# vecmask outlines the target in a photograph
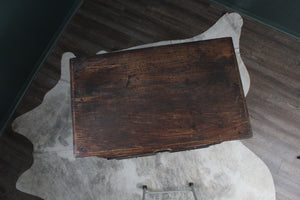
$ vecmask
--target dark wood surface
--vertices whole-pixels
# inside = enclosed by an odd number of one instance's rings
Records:
[[[293,200],[300,199],[300,160],[296,158],[300,153],[300,115],[299,111],[300,65],[300,41],[278,32],[244,17],[244,23],[240,40],[240,47],[241,55],[250,74],[251,86],[247,98],[247,102],[253,134],[253,138],[242,141],[246,146],[255,153],[267,164],[274,178],[277,200]],[[44,94],[56,84],[60,75],[60,61],[62,53],[66,51],[72,51],[78,56],[92,55],[102,49],[110,51],[127,48],[136,45],[165,40],[178,39],[191,37],[204,31],[216,22],[227,10],[205,0],[166,0],[162,1],[130,0],[115,1],[95,0],[86,0],[83,5],[73,19],[41,69],[16,112],[15,117],[32,109],[42,102]],[[16,177],[29,167],[32,161],[31,149],[32,145],[21,137],[8,131],[1,138],[1,152],[0,161],[1,165],[0,172],[0,199],[13,199],[31,200],[38,199],[22,193],[16,190],[15,185]],[[4,152],[11,152],[9,156]]]
[[[18,179],[21,175],[23,173],[32,165],[33,159],[32,155],[33,147],[32,143],[28,139],[23,136],[13,132],[8,129],[5,135],[0,138],[0,200],[17,200],[21,199],[40,200],[40,198],[24,193],[20,191],[16,190],[15,186]]]
[[[234,50],[231,38],[224,38],[212,40],[202,41],[125,51],[100,55],[88,58],[75,58],[71,60],[71,76],[72,110],[74,145],[74,152],[77,157],[94,156],[109,158],[141,156],[162,151],[177,151],[181,149],[191,149],[230,140],[250,138],[251,133],[248,113],[242,87]]]

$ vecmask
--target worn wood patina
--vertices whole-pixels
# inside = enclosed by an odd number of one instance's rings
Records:
[[[171,45],[111,53],[85,58],[75,58],[71,60],[71,87],[74,145],[74,152],[77,157],[94,156],[99,156],[107,158],[120,158],[147,155],[163,151],[177,151],[198,148],[230,140],[242,139],[251,137],[251,133],[248,114],[231,37],[211,40]]]

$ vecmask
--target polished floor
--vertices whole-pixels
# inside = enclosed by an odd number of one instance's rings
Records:
[[[247,101],[254,137],[243,142],[267,164],[273,176],[276,189],[277,200],[293,200],[300,199],[300,159],[296,159],[300,154],[300,113],[299,109],[300,101],[300,41],[244,17],[244,24],[240,41],[240,48],[242,57],[249,71],[251,79],[251,85]],[[217,21],[227,10],[217,5],[207,1],[193,0],[174,0],[152,1],[143,0],[139,1],[131,0],[116,1],[94,0],[86,0],[69,25],[47,59],[27,93],[16,112],[15,117],[35,107],[40,104],[45,93],[57,83],[60,73],[60,61],[62,53],[68,51],[74,52],[78,56],[94,55],[98,50],[112,51],[142,44],[165,40],[178,39],[191,37],[204,31]],[[7,130],[6,135],[0,139],[0,177],[0,198],[7,199],[39,199],[15,190],[15,183],[19,175],[30,166],[32,159],[32,146],[29,141],[19,135]]]

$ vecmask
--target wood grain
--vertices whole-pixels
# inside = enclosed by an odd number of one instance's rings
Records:
[[[231,37],[219,39],[148,48],[105,54],[87,58],[75,58],[71,60],[71,80],[74,144],[74,152],[77,157],[90,156],[99,156],[109,158],[128,157],[164,151],[178,151],[178,149],[190,149],[231,140],[249,138],[251,134],[248,113],[244,97],[232,42]]]
[[[247,102],[253,134],[253,138],[242,141],[246,146],[255,153],[267,164],[274,178],[277,200],[291,200],[300,199],[299,178],[300,160],[296,158],[300,153],[300,128],[299,124],[300,118],[299,106],[300,62],[300,41],[251,20],[243,16],[244,23],[240,40],[240,47],[241,55],[250,74],[251,86],[247,98]],[[59,80],[60,70],[60,61],[62,53],[68,51],[74,52],[76,56],[85,56],[94,54],[101,49],[109,51],[118,50],[138,45],[165,40],[189,38],[206,30],[218,20],[228,10],[206,0],[162,0],[156,1],[138,0],[118,0],[112,1],[96,0],[85,1],[52,51],[30,87],[15,113],[16,117],[36,107],[41,103],[46,92],[50,90]],[[27,153],[20,156],[18,150],[20,145],[24,146],[22,152],[30,151],[30,147],[15,137],[11,137],[11,132],[7,131],[1,138],[7,145],[0,145],[4,153],[0,155],[0,199],[22,199],[27,200],[37,199],[21,193],[15,189],[15,175],[29,167],[32,160],[32,155]],[[11,156],[7,157],[6,151],[11,151]],[[20,157],[25,158],[19,163]]]

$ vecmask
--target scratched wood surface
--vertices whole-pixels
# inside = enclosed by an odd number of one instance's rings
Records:
[[[190,149],[230,140],[249,138],[251,134],[248,114],[241,84],[240,77],[231,38],[219,39],[148,48],[105,54],[87,58],[75,58],[71,60],[71,77],[73,132],[74,136],[74,152],[76,156],[99,156],[108,158],[140,156],[161,151],[178,151],[178,149]]]
[[[242,141],[246,146],[260,157],[268,166],[273,176],[276,189],[277,200],[291,200],[300,199],[300,160],[296,158],[300,155],[300,128],[299,124],[300,118],[299,106],[300,48],[300,41],[281,33],[266,26],[243,17],[244,21],[240,42],[241,55],[250,74],[251,82],[251,87],[247,98],[247,102],[253,134],[253,138]],[[78,56],[92,55],[101,49],[109,51],[117,50],[143,44],[165,40],[189,38],[204,31],[212,25],[228,10],[207,0],[162,0],[156,1],[138,0],[117,0],[113,1],[99,0],[86,0],[73,19],[47,59],[28,91],[17,110],[14,118],[31,110],[41,103],[46,92],[50,90],[57,82],[60,76],[60,61],[62,53],[68,51],[74,52]],[[22,193],[15,188],[15,182],[18,176],[32,164],[32,145],[20,135],[12,134],[8,129],[5,135],[1,137],[0,174],[0,199],[17,199],[30,200],[39,198]],[[6,152],[10,152],[9,156]]]

